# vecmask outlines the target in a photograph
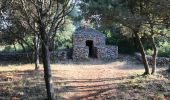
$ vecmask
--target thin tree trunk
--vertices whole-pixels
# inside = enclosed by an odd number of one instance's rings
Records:
[[[56,56],[55,53],[55,40],[53,38],[53,47],[52,45],[53,49],[52,52],[53,50],[53,61],[55,64],[55,59],[56,61],[55,56]]]
[[[50,63],[50,57],[49,46],[44,44],[43,42],[42,45],[42,53],[43,59],[44,73],[44,77],[46,85],[47,92],[48,100],[55,100],[55,96],[53,86],[52,77]]]
[[[24,52],[26,51],[25,47],[21,41],[18,41],[18,42],[21,46]]]
[[[22,42],[27,45],[27,48],[28,46],[31,50],[35,49],[33,48],[32,47],[27,41],[22,38],[18,36],[17,38]]]
[[[15,51],[16,53],[17,50],[15,44],[16,43],[13,43]]]
[[[145,71],[144,75],[150,74],[148,61],[147,60],[146,56],[143,45],[141,41],[139,34],[138,36],[138,31],[134,31],[135,36],[138,42],[139,47],[142,58],[143,63],[144,65]]]
[[[151,74],[154,74],[156,71],[156,63],[157,55],[158,51],[155,43],[154,37],[151,37],[151,41],[153,46],[154,52],[152,56],[152,62],[153,66],[152,64],[152,70]]]
[[[46,87],[48,100],[55,100],[55,95],[53,85],[51,70],[50,62],[50,58],[49,45],[49,38],[45,30],[44,18],[42,12],[40,13],[42,14],[41,17],[39,24],[39,31],[41,36],[42,48],[42,55],[44,71],[44,76]]]
[[[39,70],[39,42],[40,44],[39,39],[37,33],[35,33],[34,37],[35,41],[34,39],[34,44],[35,50],[34,48],[35,52],[34,54],[35,66],[35,70]]]
[[[170,61],[169,63],[169,70],[168,70],[170,74]]]

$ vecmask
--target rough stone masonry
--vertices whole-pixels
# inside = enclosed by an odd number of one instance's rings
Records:
[[[105,34],[103,34],[98,31],[91,28],[78,28],[73,35],[73,59],[74,61],[81,60],[87,60],[89,58],[106,59],[116,59],[118,56],[118,46],[105,45],[105,41],[106,37],[103,35]]]

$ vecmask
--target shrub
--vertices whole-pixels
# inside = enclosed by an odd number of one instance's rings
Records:
[[[159,42],[158,45],[158,56],[161,57],[170,57],[170,43],[167,42],[169,41],[164,41],[166,42]],[[151,55],[153,54],[153,50],[149,49],[147,49],[146,52],[146,54]]]
[[[119,53],[123,53],[132,54],[137,51],[137,48],[135,46],[134,41],[132,37],[127,37],[119,33],[115,32],[116,33],[107,30],[103,32],[105,34],[106,38],[106,44],[111,45],[117,45],[119,49]]]
[[[166,42],[160,42],[160,45],[162,46],[158,47],[158,56],[169,57],[170,57],[170,42],[169,44],[166,40]]]

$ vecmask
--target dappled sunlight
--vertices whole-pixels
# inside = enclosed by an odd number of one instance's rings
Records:
[[[146,78],[139,76],[131,76],[127,77],[109,78],[85,79],[64,79],[60,78],[58,82],[55,84],[60,84],[60,88],[57,89],[58,92],[65,95],[62,96],[66,99],[110,99],[124,99],[122,98],[131,99],[146,99],[150,98],[151,99],[155,98],[159,99],[164,98],[169,98],[170,94],[169,96],[168,91],[170,91],[170,86],[168,85],[169,83],[163,78],[157,79],[157,77]]]
[[[144,99],[151,98],[149,99],[158,98],[169,98],[170,86],[170,81],[166,78],[160,74],[154,76],[144,77],[140,76],[144,71],[143,65],[135,62],[130,62],[126,61],[116,60],[117,61],[112,61],[105,63],[97,60],[94,65],[93,61],[91,65],[90,62],[79,62],[79,64],[75,64],[75,63],[71,61],[65,64],[61,63],[52,64],[51,66],[53,78],[54,86],[56,93],[57,99],[67,99],[65,100],[74,99],[117,99],[117,98],[121,99],[125,98],[130,99]],[[24,64],[12,65],[8,66],[1,66],[0,73],[0,99],[9,99],[13,98],[24,99],[42,99],[46,98],[46,94],[43,71],[43,67],[41,64],[39,72],[34,70],[34,64]],[[158,68],[159,72],[161,72],[166,69]],[[95,64],[98,62],[100,64]]]
[[[170,0],[1,0],[0,5],[0,88],[0,100],[82,100],[170,100],[170,16]]]
[[[22,70],[16,69],[12,71],[1,71],[0,69],[0,81],[1,79],[0,86],[0,99],[14,99],[12,98],[21,99],[28,99],[42,98],[46,97],[45,86],[43,78],[43,73],[40,71],[29,70],[29,68],[24,68],[26,69],[20,69]],[[24,66],[22,67],[26,67],[28,66]]]

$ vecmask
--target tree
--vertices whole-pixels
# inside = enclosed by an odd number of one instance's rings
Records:
[[[40,40],[37,33],[34,33],[34,49],[35,55],[34,53],[35,66],[35,70],[38,70],[40,66],[39,64],[40,62],[39,63],[39,58],[40,52],[39,54],[40,44]]]
[[[101,19],[102,23],[106,23],[108,26],[108,24],[113,25],[112,23],[115,22],[122,24],[122,25],[127,27],[131,29],[132,30],[135,37],[136,38],[139,49],[142,56],[144,66],[145,70],[145,73],[143,74],[149,74],[149,67],[148,63],[144,49],[142,42],[140,38],[139,32],[141,27],[144,23],[145,22],[145,18],[143,18],[140,14],[141,10],[139,1],[131,0],[117,0],[113,1],[105,0],[97,0],[93,1],[91,0],[87,1],[85,0],[81,0],[85,2],[83,6],[82,5],[85,14],[86,16],[84,17],[88,17],[92,15],[101,15]],[[88,11],[87,9],[88,7]]]
[[[19,18],[20,19],[24,20],[24,21],[30,28],[34,33],[38,34],[39,39],[41,40],[42,48],[42,55],[44,71],[44,77],[46,85],[47,95],[49,100],[54,100],[55,98],[55,96],[53,86],[51,70],[50,63],[50,56],[49,47],[50,43],[56,35],[56,31],[57,32],[59,27],[65,22],[64,19],[67,14],[71,11],[75,1],[73,0],[30,0],[32,1],[26,0],[11,0],[13,1],[7,0],[8,2],[8,4],[12,10],[11,15]]]
[[[94,0],[96,1],[88,0],[82,0],[82,9],[86,18],[90,18],[90,16],[96,15],[100,15],[101,17],[101,23],[107,23],[104,25],[113,25],[113,21],[114,23],[116,22],[121,24],[131,29],[137,41],[137,44],[141,53],[145,70],[145,73],[143,74],[150,74],[149,67],[144,48],[143,44],[141,40],[141,36],[143,33],[141,34],[141,29],[143,26],[144,25],[149,24],[150,30],[151,30],[148,35],[150,40],[151,40],[152,48],[154,49],[153,60],[152,72],[150,73],[154,74],[155,73],[156,65],[157,49],[155,43],[155,38],[153,37],[157,36],[154,30],[156,26],[157,27],[158,27],[158,23],[160,24],[159,27],[164,27],[165,22],[167,26],[167,24],[169,19],[169,7],[167,4],[170,2],[167,0],[160,1],[158,0],[152,0],[148,1],[144,0],[116,0],[112,1],[106,0]]]
[[[1,43],[2,41],[3,43],[11,45],[12,43],[14,46],[16,52],[16,49],[15,44],[19,43],[23,49],[24,53],[29,47],[29,51],[35,51],[34,55],[36,56],[34,57],[35,63],[35,70],[38,70],[39,66],[39,43],[41,42],[37,41],[38,39],[36,34],[32,34],[34,33],[34,31],[30,29],[29,25],[26,24],[24,19],[20,19],[19,16],[18,14],[18,16],[14,16],[10,15],[13,9],[9,9],[6,2],[8,1],[5,1],[3,6],[2,4],[1,8],[5,7],[3,8],[5,9],[2,9],[0,14],[1,18],[1,21],[0,22],[4,24],[2,24],[1,32],[3,32],[2,39]],[[36,41],[32,41],[33,43],[28,42],[27,39],[28,38],[32,38],[32,37],[36,38],[34,40]],[[27,47],[24,46],[26,45]]]
[[[27,34],[32,32],[28,30],[30,29],[29,28],[23,25],[22,22],[16,20],[12,20],[12,21],[8,19],[2,18],[1,22],[5,21],[9,21],[8,22],[3,24],[5,27],[0,29],[1,32],[3,33],[1,37],[2,38],[1,42],[3,42],[5,44],[10,44],[8,45],[14,44],[14,46],[16,42],[20,44],[24,51],[25,51],[25,45],[31,49],[32,50],[33,50],[32,45],[28,43],[26,39],[25,38],[29,35]],[[2,17],[5,15],[0,16]]]
[[[160,37],[164,35],[167,35],[167,33],[163,32],[163,30],[168,28],[169,27],[168,24],[170,20],[170,19],[169,15],[170,16],[169,12],[170,14],[170,9],[168,5],[166,5],[170,3],[170,1],[166,0],[162,0],[161,3],[159,0],[155,0],[153,1],[149,1],[143,4],[144,5],[140,4],[142,5],[144,10],[142,12],[142,17],[143,15],[146,19],[146,21],[145,25],[147,28],[148,29],[144,31],[148,32],[143,34],[148,36],[145,36],[149,38],[147,39],[150,40],[152,48],[153,48],[152,63],[152,69],[151,74],[154,74],[156,71],[156,61],[158,53],[157,47],[155,42],[155,38]]]

